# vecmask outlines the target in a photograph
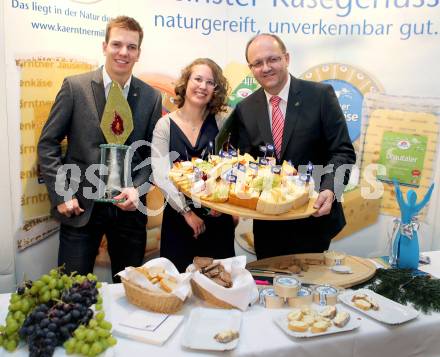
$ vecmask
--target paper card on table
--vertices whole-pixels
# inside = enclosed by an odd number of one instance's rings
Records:
[[[165,343],[171,336],[182,322],[184,317],[183,315],[168,315],[169,317],[164,320],[158,327],[155,331],[149,331],[144,329],[140,329],[128,327],[120,323],[114,325],[113,332],[114,336],[119,336],[141,342],[157,345],[161,345]]]
[[[148,331],[154,331],[170,316],[167,314],[155,313],[146,311],[138,310],[129,315],[126,319],[121,322],[120,321],[120,325],[132,328]]]

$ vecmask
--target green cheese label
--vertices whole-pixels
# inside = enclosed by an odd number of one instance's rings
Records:
[[[235,108],[236,105],[242,100],[253,93],[255,90],[259,88],[259,84],[258,83],[252,75],[247,75],[242,81],[233,91],[229,97],[228,104],[231,108]]]
[[[377,171],[377,179],[388,182],[395,178],[401,184],[418,187],[422,175],[427,144],[427,138],[426,136],[386,131],[383,135],[379,160],[378,164],[382,165]]]

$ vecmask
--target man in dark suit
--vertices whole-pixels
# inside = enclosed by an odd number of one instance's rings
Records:
[[[46,184],[52,204],[52,214],[61,222],[58,264],[65,264],[67,271],[76,271],[82,274],[91,273],[103,234],[107,237],[113,275],[128,266],[141,266],[145,250],[147,217],[137,207],[145,207],[146,191],[144,184],[149,180],[151,170],[149,164],[137,170],[136,166],[148,158],[151,153],[147,145],[142,145],[135,151],[131,164],[132,187],[125,188],[115,199],[123,199],[123,203],[98,203],[91,199],[91,192],[96,192],[96,164],[100,163],[100,144],[106,143],[100,124],[107,98],[113,81],[119,84],[131,110],[133,121],[133,129],[125,144],[130,146],[137,145],[143,140],[150,142],[154,127],[161,114],[161,96],[157,91],[132,75],[133,66],[139,58],[143,32],[138,22],[132,18],[121,16],[110,21],[107,26],[103,52],[106,57],[105,65],[95,71],[66,78],[56,98],[48,119],[42,131],[38,146],[40,170]],[[67,151],[64,157],[61,151],[61,141],[67,136]],[[66,189],[66,194],[60,195],[65,187],[69,187],[73,192]],[[64,174],[66,181],[60,180],[64,169]]]
[[[355,153],[349,137],[345,119],[333,89],[330,85],[300,80],[290,75],[288,71],[290,56],[280,38],[271,34],[262,34],[256,36],[249,41],[246,48],[246,59],[255,78],[262,87],[238,104],[230,120],[233,128],[231,140],[237,145],[241,152],[246,152],[255,157],[262,156],[260,147],[269,144],[274,145],[277,163],[289,160],[302,172],[310,161],[314,166],[314,176],[319,195],[315,204],[317,211],[311,218],[286,221],[265,221],[255,220],[253,226],[255,250],[258,259],[267,257],[298,253],[321,252],[328,249],[331,240],[346,224],[341,204],[336,198],[335,193],[341,193],[343,186],[347,184],[350,166],[355,163]],[[321,168],[327,167],[325,173]]]

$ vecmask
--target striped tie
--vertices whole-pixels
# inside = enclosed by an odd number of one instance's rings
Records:
[[[284,119],[283,114],[279,106],[281,99],[279,96],[273,96],[269,99],[272,106],[272,133],[275,147],[277,156],[279,159],[281,154],[282,143],[284,124]]]

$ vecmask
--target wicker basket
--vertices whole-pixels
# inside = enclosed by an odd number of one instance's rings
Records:
[[[183,301],[176,296],[172,294],[157,292],[149,291],[123,278],[121,278],[125,291],[127,299],[130,303],[144,309],[155,312],[165,313],[172,314],[180,310],[183,305]]]
[[[237,308],[232,305],[217,298],[205,289],[203,288],[192,279],[190,281],[193,293],[199,298],[204,301],[208,304],[214,307],[222,308],[226,309],[230,309]]]

